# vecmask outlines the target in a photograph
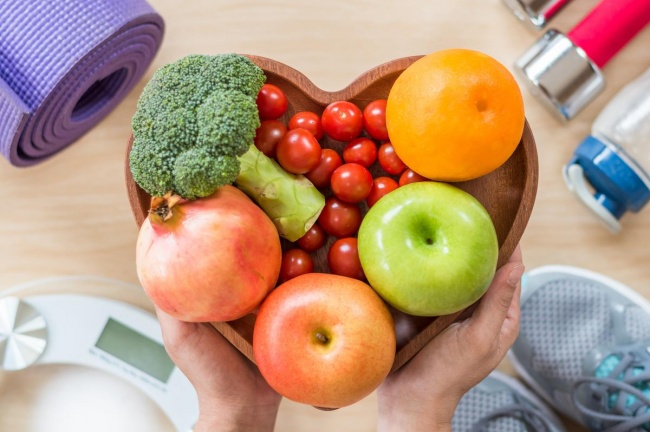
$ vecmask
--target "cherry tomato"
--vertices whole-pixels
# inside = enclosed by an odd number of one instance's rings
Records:
[[[324,188],[330,185],[331,174],[339,167],[342,165],[342,161],[336,150],[326,148],[322,149],[321,156],[318,165],[312,170],[306,173],[305,176],[318,188]]]
[[[367,105],[363,112],[363,124],[366,131],[372,138],[379,140],[388,140],[389,138],[386,125],[386,106],[387,102],[384,98],[380,100],[376,100]]]
[[[380,146],[378,153],[378,160],[380,165],[385,172],[392,175],[400,175],[406,168],[406,166],[395,152],[394,148],[390,142],[386,142]]]
[[[331,179],[331,186],[333,194],[343,201],[350,203],[356,203],[362,201],[369,195],[373,185],[373,179],[371,174],[368,169],[356,163],[347,163],[336,169],[333,173]]]
[[[336,240],[331,246],[328,252],[328,265],[331,273],[361,280],[365,280],[365,276],[360,261],[358,251],[357,239],[353,237],[349,237]]]
[[[285,282],[300,275],[313,272],[314,268],[313,260],[309,254],[303,250],[295,248],[296,249],[290,249],[283,253],[279,278],[279,282]]]
[[[327,238],[326,234],[320,226],[315,223],[301,238],[297,240],[297,245],[303,250],[309,252],[313,252],[321,248],[325,243]]]
[[[373,180],[373,185],[370,193],[366,199],[366,203],[368,207],[372,207],[377,201],[385,195],[394,190],[398,188],[398,183],[390,177],[378,177]]]
[[[286,112],[288,104],[286,96],[282,90],[276,86],[271,84],[264,84],[257,96],[256,101],[259,113],[260,120],[277,119],[283,115]]]
[[[268,157],[275,158],[276,152],[276,146],[287,131],[286,127],[282,122],[275,120],[263,120],[256,132],[254,143],[257,148]]]
[[[295,174],[304,174],[318,166],[321,156],[322,151],[319,143],[310,132],[304,129],[294,129],[288,131],[279,142],[276,148],[277,159],[280,165],[288,172]]]
[[[343,159],[348,163],[356,163],[368,168],[376,161],[377,155],[377,148],[374,142],[367,138],[356,138],[347,144],[343,151]]]
[[[320,117],[316,114],[312,112],[306,111],[296,113],[290,120],[289,123],[289,129],[303,128],[307,130],[312,133],[317,140],[321,140],[324,134],[322,126]]]
[[[403,186],[407,184],[425,181],[429,181],[429,179],[425,178],[409,168],[407,168],[401,175],[399,179],[399,186]]]
[[[326,200],[325,205],[318,219],[318,223],[323,229],[328,234],[338,238],[348,237],[356,233],[362,221],[362,214],[360,209],[357,205],[344,202],[335,197],[331,197]]]
[[[322,126],[325,133],[334,140],[341,141],[349,141],[359,136],[363,128],[362,111],[354,104],[347,101],[338,101],[330,104],[326,107],[322,115]]]

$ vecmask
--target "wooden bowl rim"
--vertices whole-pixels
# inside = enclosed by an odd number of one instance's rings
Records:
[[[381,80],[385,76],[393,73],[400,72],[423,56],[409,56],[396,59],[378,65],[360,74],[345,87],[339,90],[331,91],[324,90],[315,85],[308,77],[301,72],[286,64],[272,59],[260,56],[246,54],[253,62],[266,72],[266,70],[282,77],[296,87],[301,89],[306,95],[319,104],[326,105],[332,102],[340,100],[346,100],[355,98],[375,81]],[[372,78],[373,76],[377,76],[366,84],[362,82],[368,77]]]

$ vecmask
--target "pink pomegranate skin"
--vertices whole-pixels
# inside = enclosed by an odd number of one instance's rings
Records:
[[[141,227],[136,245],[136,264],[139,279],[145,291],[155,305],[168,314],[183,321],[192,322],[227,321],[237,319],[255,310],[276,284],[280,269],[282,253],[278,231],[266,214],[242,192],[231,186],[225,186],[209,197],[191,201],[178,201],[168,200],[171,214],[166,213],[164,199],[162,205],[152,206],[152,211]]]

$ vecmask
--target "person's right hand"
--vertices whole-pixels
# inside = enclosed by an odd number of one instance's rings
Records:
[[[172,360],[186,376],[195,388],[199,401],[200,417],[194,431],[234,431],[269,432],[273,430],[281,398],[266,382],[255,365],[230,344],[217,330],[203,323],[189,323],[180,321],[168,315],[161,310],[157,310],[165,347]]]
[[[379,431],[413,432],[451,431],[451,420],[456,407],[464,393],[484,379],[501,361],[517,337],[519,328],[520,282],[524,269],[520,248],[518,246],[507,264],[497,271],[491,285],[471,317],[463,321],[452,324],[431,341],[403,367],[387,377],[378,390],[379,414]]]

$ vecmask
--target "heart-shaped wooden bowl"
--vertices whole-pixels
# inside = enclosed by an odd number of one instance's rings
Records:
[[[488,211],[496,228],[500,248],[498,266],[505,264],[520,240],[531,214],[536,194],[538,179],[538,164],[535,142],[530,128],[527,122],[518,147],[506,163],[492,173],[471,181],[454,184],[478,199]],[[346,88],[336,92],[327,92],[317,88],[306,76],[286,65],[264,57],[249,56],[266,74],[267,82],[279,86],[285,93],[289,102],[287,112],[282,119],[286,125],[293,114],[300,111],[310,111],[320,114],[329,103],[339,100],[350,100],[362,109],[373,100],[387,98],[390,88],[398,76],[420,56],[397,59],[365,72]],[[428,342],[450,324],[470,314],[473,306],[463,311],[440,317],[415,317],[393,310],[398,339],[396,356],[392,372],[402,366]],[[235,321],[212,323],[231,343],[253,362],[252,338],[255,315],[251,314]],[[151,197],[135,184],[129,170],[128,157],[132,143],[132,136],[128,145],[126,163],[126,180],[130,204],[138,226],[142,224],[148,213]],[[327,245],[313,255],[317,271],[327,272]],[[325,137],[321,142],[322,147],[329,147],[341,152],[345,144]],[[371,169],[375,176],[382,169],[376,166]],[[283,247],[291,247],[290,243],[285,241]]]

